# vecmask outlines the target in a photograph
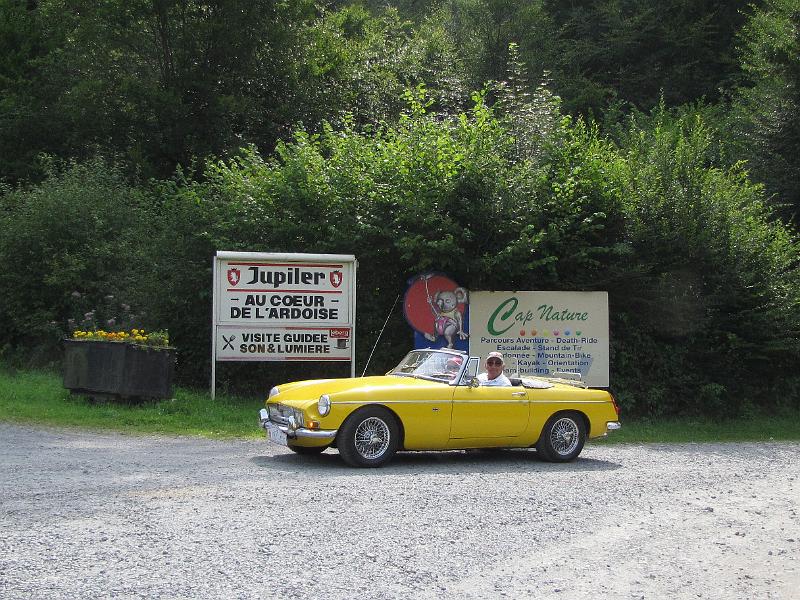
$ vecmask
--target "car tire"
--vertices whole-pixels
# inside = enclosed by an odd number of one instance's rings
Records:
[[[394,415],[385,408],[378,406],[369,406],[360,409],[351,415],[342,426],[337,437],[337,448],[343,460],[352,467],[378,467],[386,463],[395,453],[399,445],[400,428]]]
[[[316,455],[321,453],[329,447],[327,446],[321,446],[311,447],[297,446],[289,444],[288,446],[290,450],[300,455]]]
[[[567,462],[575,459],[581,452],[586,440],[586,426],[582,416],[573,412],[568,413],[560,413],[553,416],[548,420],[543,429],[536,447],[537,452],[542,459],[551,462]]]

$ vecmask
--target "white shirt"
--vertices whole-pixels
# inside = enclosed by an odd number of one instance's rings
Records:
[[[505,374],[501,372],[495,379],[488,379],[488,373],[480,373],[477,377],[482,386],[512,386],[511,382]]]

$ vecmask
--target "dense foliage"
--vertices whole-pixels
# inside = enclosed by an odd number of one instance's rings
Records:
[[[0,213],[0,255],[5,266],[0,272],[0,320],[3,324],[0,346],[5,354],[19,347],[51,355],[65,331],[106,321],[132,311],[122,296],[136,283],[135,269],[140,262],[139,255],[146,240],[142,216],[144,193],[126,182],[118,167],[96,159],[83,163],[49,164],[45,181],[29,189],[21,188],[9,191],[3,196]]]
[[[180,356],[179,374],[187,384],[206,385],[210,368],[211,258],[216,250],[355,253],[359,260],[357,363],[360,369],[407,278],[429,269],[444,271],[473,289],[609,290],[612,316],[611,386],[626,410],[644,415],[709,413],[800,403],[800,288],[798,242],[790,222],[796,213],[798,0],[770,0],[764,3],[613,0],[562,3],[545,0],[445,0],[432,4],[402,1],[386,10],[383,2],[266,2],[0,0],[0,260],[0,357],[37,364],[59,358],[59,338],[77,329],[167,328]],[[221,383],[249,392],[301,374],[290,367],[227,365],[220,372]],[[410,330],[395,310],[369,370],[385,371],[410,344]]]
[[[800,207],[800,0],[769,0],[764,10],[755,12],[741,33],[742,55],[742,67],[749,84],[737,90],[735,105],[729,117],[736,135],[737,155],[747,160],[754,177],[765,184],[768,193],[786,216],[797,218]]]
[[[432,82],[446,101],[460,82],[450,67],[452,49],[433,25],[415,33],[391,10],[376,19],[357,6],[333,13],[318,10],[311,0],[284,2],[237,0],[215,3],[167,0],[113,0],[99,3],[92,0],[0,0],[0,149],[0,180],[40,176],[34,158],[43,152],[80,158],[100,152],[119,155],[140,174],[169,177],[177,164],[188,164],[193,158],[235,152],[241,145],[254,144],[269,150],[299,122],[315,125],[324,118],[334,119],[348,112],[366,119],[379,119],[400,109],[400,94],[408,83]]]

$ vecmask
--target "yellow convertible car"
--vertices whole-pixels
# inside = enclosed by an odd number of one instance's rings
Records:
[[[303,381],[281,385],[271,390],[264,409],[260,410],[260,422],[270,440],[301,454],[314,454],[335,446],[346,463],[358,467],[376,467],[385,463],[399,450],[413,451],[485,448],[536,448],[538,455],[547,461],[564,462],[578,457],[587,438],[603,437],[610,430],[619,429],[619,411],[613,398],[607,391],[587,388],[581,382],[568,379],[527,378],[511,377],[512,387],[480,386],[477,376],[480,360],[456,351],[427,349],[411,351],[397,367],[384,376]]]

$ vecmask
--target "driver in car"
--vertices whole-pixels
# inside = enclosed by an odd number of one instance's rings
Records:
[[[503,355],[499,352],[493,351],[488,354],[485,362],[486,372],[478,375],[478,379],[481,386],[512,386],[510,381],[503,371],[504,367],[504,360]]]

